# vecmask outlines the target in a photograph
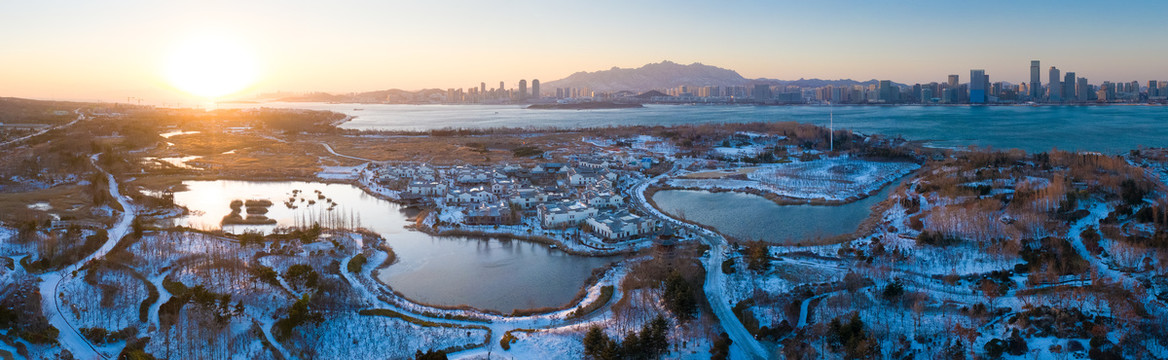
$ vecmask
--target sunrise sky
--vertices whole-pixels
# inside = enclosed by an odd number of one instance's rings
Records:
[[[943,81],[947,74],[961,74],[963,83],[972,68],[985,68],[993,81],[1020,82],[1028,76],[1029,59],[1041,59],[1043,72],[1051,65],[1090,78],[1092,82],[1168,79],[1167,2],[1163,1],[760,1],[600,1],[578,2],[530,1],[346,1],[48,1],[0,1],[0,96],[54,99],[123,101],[130,96],[157,103],[187,97],[196,87],[211,93],[240,86],[235,96],[280,90],[345,92],[397,88],[406,89],[468,87],[483,81],[494,87],[501,79],[511,86],[520,79],[557,80],[580,70],[591,71],[670,60],[681,63],[699,62],[736,70],[746,77],[888,79],[905,83]],[[211,76],[189,76],[185,81],[174,77],[192,62],[189,58],[209,42],[226,44],[230,57],[218,67],[245,85],[229,86]]]

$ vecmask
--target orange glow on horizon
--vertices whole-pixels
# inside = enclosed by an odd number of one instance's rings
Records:
[[[253,51],[232,37],[209,33],[189,38],[176,45],[166,62],[163,72],[170,85],[179,90],[196,96],[212,99],[240,92],[255,84],[259,77],[259,65]]]

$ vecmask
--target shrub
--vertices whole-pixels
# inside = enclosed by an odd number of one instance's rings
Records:
[[[359,253],[352,258],[349,262],[347,266],[347,270],[352,273],[359,273],[367,261],[367,259],[364,255]]]
[[[887,284],[882,292],[882,296],[888,300],[892,300],[900,297],[904,292],[904,287],[902,281],[898,278],[888,284]]]
[[[730,338],[727,333],[723,332],[713,343],[709,351],[711,355],[710,360],[725,360],[729,358],[729,349],[733,342]]]

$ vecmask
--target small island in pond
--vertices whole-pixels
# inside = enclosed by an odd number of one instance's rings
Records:
[[[584,102],[582,103],[564,103],[542,104],[534,104],[527,107],[527,109],[541,109],[564,110],[579,110],[602,109],[642,108],[643,108],[643,104],[635,103],[595,102]]]

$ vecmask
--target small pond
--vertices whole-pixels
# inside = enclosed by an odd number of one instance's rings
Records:
[[[761,196],[738,192],[714,192],[695,190],[665,190],[656,192],[652,198],[659,208],[670,215],[713,227],[723,234],[743,240],[762,240],[775,243],[792,244],[810,240],[848,234],[856,231],[861,223],[869,216],[872,207],[887,197],[899,181],[887,185],[876,194],[855,202],[841,205],[781,205]]]

